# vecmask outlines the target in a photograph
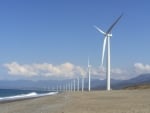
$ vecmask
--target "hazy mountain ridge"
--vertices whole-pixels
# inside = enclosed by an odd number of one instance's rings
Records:
[[[118,86],[114,86],[120,89],[123,88],[131,86],[143,84],[147,84],[148,83],[149,85],[150,81],[150,73],[146,73],[148,74],[142,74],[134,78],[128,79],[130,80],[125,80],[115,85],[117,85]]]
[[[37,81],[25,80],[17,80],[13,81],[7,80],[0,80],[0,88],[3,89],[8,88],[6,89],[11,88],[28,89],[54,89],[55,87],[55,90],[57,85],[59,88],[61,84],[62,86],[60,87],[64,87],[63,83],[64,84],[69,83],[69,82],[72,79],[68,80],[41,80]],[[125,88],[130,86],[134,86],[142,84],[150,84],[150,75],[149,73],[147,74],[143,74],[138,76],[134,78],[132,78],[128,80],[117,80],[111,79],[111,88],[114,89],[120,89]],[[91,82],[91,89],[96,89],[94,90],[102,89],[106,89],[106,80],[92,79]],[[89,88],[88,87],[88,80],[86,77],[85,81],[84,86],[85,84],[85,89]],[[81,89],[81,85],[80,83],[80,87]],[[81,80],[80,81],[81,83]]]
[[[142,84],[130,86],[123,88],[128,90],[141,89],[150,89],[150,83],[146,83],[148,84]]]

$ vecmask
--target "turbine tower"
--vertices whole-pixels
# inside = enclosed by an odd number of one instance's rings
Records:
[[[74,93],[76,89],[75,86],[76,88],[75,80],[76,79],[73,80],[74,84]]]
[[[105,51],[106,45],[107,42],[107,60],[106,71],[107,85],[107,90],[109,91],[111,89],[110,84],[110,65],[111,67],[110,62],[110,39],[112,36],[111,32],[113,28],[121,18],[123,15],[122,13],[116,20],[109,28],[106,32],[102,31],[101,29],[96,26],[94,26],[98,31],[104,35],[104,40],[103,44],[102,57],[101,66],[103,66],[104,58]]]
[[[80,78],[78,76],[77,81],[77,91],[79,91],[79,83],[80,85],[79,81],[80,83]]]
[[[72,91],[72,80],[70,83],[71,87],[70,85],[71,89],[71,93]]]
[[[82,77],[82,93],[84,90],[84,77]]]
[[[89,82],[88,87],[88,91],[92,90],[91,89],[91,73],[90,70],[91,72],[90,68],[91,68],[90,62],[88,57],[88,76],[89,74],[88,79],[88,84]]]

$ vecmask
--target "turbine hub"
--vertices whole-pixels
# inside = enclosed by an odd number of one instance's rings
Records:
[[[112,37],[112,34],[107,34],[108,37]]]

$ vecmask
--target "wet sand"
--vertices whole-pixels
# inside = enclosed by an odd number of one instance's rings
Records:
[[[51,96],[36,98],[24,100],[10,102],[4,103],[0,103],[0,113],[150,113],[150,89],[146,90],[125,90],[111,91],[109,92],[105,91],[101,91],[81,92],[63,93]]]

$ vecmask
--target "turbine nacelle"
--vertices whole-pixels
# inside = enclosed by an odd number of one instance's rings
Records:
[[[111,37],[112,37],[112,34],[108,34],[104,36]]]

